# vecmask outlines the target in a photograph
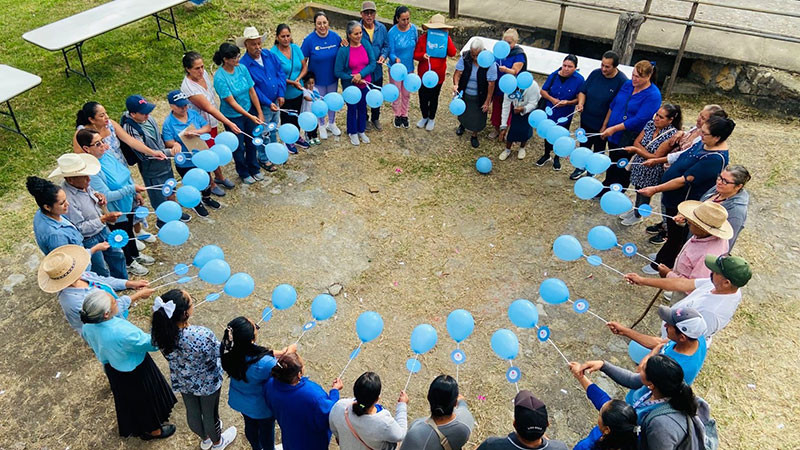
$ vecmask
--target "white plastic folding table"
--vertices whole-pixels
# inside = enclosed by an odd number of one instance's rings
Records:
[[[5,103],[8,111],[4,111],[0,110],[0,114],[11,118],[15,127],[13,128],[0,123],[0,128],[19,134],[25,139],[31,149],[32,147],[31,140],[22,131],[12,108],[10,101],[15,97],[39,85],[42,81],[40,77],[4,64],[0,64],[0,80],[3,80],[0,84],[0,103]]]
[[[185,52],[186,46],[179,36],[172,8],[187,0],[115,0],[27,32],[22,37],[28,42],[50,51],[62,51],[66,65],[65,73],[68,78],[70,72],[86,78],[96,93],[94,81],[89,77],[84,63],[82,46],[86,40],[152,15],[156,20],[158,28],[156,35],[158,40],[162,34],[179,41]],[[76,53],[81,66],[79,71],[71,66],[68,55],[73,51]],[[170,34],[162,27],[162,23],[172,25],[174,34]],[[159,14],[169,9],[169,16]]]

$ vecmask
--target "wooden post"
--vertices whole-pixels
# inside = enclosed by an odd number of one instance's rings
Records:
[[[556,33],[554,42],[553,51],[558,52],[562,36],[563,26],[567,5],[562,3],[560,7],[560,14]]]
[[[677,76],[680,64],[682,60],[694,22],[694,20],[699,4],[699,0],[694,0],[690,12],[681,44],[674,63],[671,74],[668,81],[666,90],[665,97],[669,97],[671,95]]]
[[[630,64],[635,46],[636,40],[640,26],[644,21],[646,17],[637,13],[625,12],[620,14],[617,26],[613,45],[613,49],[620,57],[620,63],[626,65]]]
[[[459,0],[449,0],[449,18],[453,19],[458,18],[459,2]]]

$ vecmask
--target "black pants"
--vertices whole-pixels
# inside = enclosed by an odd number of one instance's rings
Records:
[[[612,163],[606,172],[606,176],[603,182],[604,188],[600,195],[608,191],[609,186],[616,183],[620,184],[625,188],[630,187],[630,172],[624,168],[621,168],[616,165],[617,161],[624,158],[631,158],[631,154],[622,150],[617,150],[609,153],[609,157]],[[632,145],[636,137],[629,133],[624,133],[622,140],[616,145],[609,142],[609,146],[614,148],[619,147],[624,147]]]
[[[299,112],[301,108],[303,99],[303,95],[299,95],[295,98],[291,99],[285,99],[282,109],[293,110]],[[280,115],[281,124],[285,124],[289,123],[299,127],[298,122],[298,118],[296,115],[292,115],[282,111],[281,110]]]
[[[245,425],[244,430],[246,438],[254,450],[259,449],[265,450],[274,448],[274,436],[275,420],[274,418],[262,419],[254,419],[243,414],[244,421]]]
[[[606,140],[602,139],[600,135],[588,137],[586,143],[580,145],[591,150],[596,153],[605,151],[606,147]],[[590,134],[599,133],[601,130],[588,127],[583,127],[586,133],[586,134]]]
[[[672,268],[679,253],[686,241],[689,233],[688,226],[680,226],[673,220],[667,217],[667,240],[657,254],[655,261],[668,267]],[[674,216],[678,214],[678,207],[667,207],[666,214],[670,216]]]
[[[127,244],[123,248],[123,252],[125,256],[126,265],[129,265],[140,255],[136,243],[135,234],[133,228],[133,217],[129,216],[127,220],[123,222],[109,223],[107,225],[111,231],[118,230],[123,230],[128,234],[129,240]]]
[[[377,122],[379,121],[381,108],[379,107],[377,108],[369,108],[367,115],[367,121]],[[371,81],[373,85],[379,86],[383,86],[383,78],[379,78],[381,79]]]
[[[438,108],[438,104],[442,83],[433,88],[429,88],[422,86],[419,91],[420,110],[423,118],[434,120]]]

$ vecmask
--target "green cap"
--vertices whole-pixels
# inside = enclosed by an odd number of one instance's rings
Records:
[[[752,273],[748,262],[742,258],[734,256],[721,256],[707,255],[705,258],[705,266],[715,273],[722,275],[737,287],[744,287],[752,277]]]

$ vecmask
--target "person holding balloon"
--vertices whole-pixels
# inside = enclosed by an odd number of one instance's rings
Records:
[[[187,291],[178,289],[173,289],[155,299],[151,321],[151,332],[152,344],[160,350],[169,364],[171,382],[173,391],[181,393],[186,410],[187,422],[191,430],[202,439],[201,448],[222,450],[236,438],[236,427],[230,427],[223,432],[218,408],[223,379],[219,355],[219,342],[212,331],[205,327],[190,324],[189,320],[194,312],[194,301]]]
[[[376,66],[372,76],[372,84],[379,87],[383,85],[383,71],[384,65],[389,59],[389,55],[388,32],[385,25],[379,21],[376,21],[376,4],[372,1],[363,1],[361,9],[361,23],[364,35],[372,46],[374,50],[376,61]],[[379,121],[381,107],[371,108],[368,119],[368,123],[379,132],[382,128]]]
[[[382,386],[380,377],[375,372],[364,372],[355,382],[353,386],[354,398],[340,399],[333,407],[329,415],[329,424],[341,450],[386,449],[395,448],[398,443],[404,440],[407,427],[407,406],[409,399],[405,391],[401,391],[397,402],[395,416],[379,404]]]
[[[404,448],[423,450],[440,450],[444,447],[440,443],[444,439],[452,450],[460,450],[468,441],[475,424],[475,420],[468,408],[465,398],[459,394],[458,382],[449,375],[440,375],[434,379],[429,388],[427,396],[431,413],[430,417],[417,419],[410,426],[403,444]]]
[[[270,50],[277,58],[286,77],[286,83],[285,100],[280,107],[287,110],[301,111],[303,100],[304,78],[308,70],[307,62],[300,47],[293,43],[290,26],[282,23],[277,26],[275,43]],[[297,115],[280,111],[280,124],[292,124],[299,127]],[[287,145],[291,154],[296,152],[296,145],[305,149],[309,148],[309,143],[300,137],[296,143]]]
[[[519,148],[517,158],[520,160],[524,159],[526,155],[525,147],[527,142],[533,135],[533,129],[529,122],[529,115],[536,107],[540,98],[540,89],[535,79],[530,86],[525,89],[516,89],[510,93],[504,94],[502,106],[501,135],[501,140],[505,140],[505,149],[499,156],[500,161],[506,160],[511,153],[511,149],[514,143],[519,143]]]
[[[327,16],[324,11],[318,11],[313,15],[314,30],[306,36],[301,45],[301,51],[305,58],[305,63],[308,69],[317,75],[317,88],[322,96],[337,92],[338,86],[337,79],[334,72],[335,62],[342,39],[336,32],[330,30]],[[327,114],[327,126],[324,116],[319,118],[319,134],[323,140],[328,138],[328,131],[334,136],[340,136],[341,132],[335,123],[335,111],[329,110]]]
[[[556,122],[563,117],[569,118],[565,123],[557,125],[569,129],[580,89],[584,82],[583,76],[577,72],[578,59],[574,54],[569,54],[564,58],[561,68],[551,73],[542,86],[540,93],[545,102],[546,107],[552,108],[550,119]],[[550,155],[554,144],[545,139],[544,146],[544,154],[535,164],[540,167],[550,160]],[[553,159],[553,170],[561,170],[560,157],[556,155]]]
[[[491,104],[498,76],[496,64],[491,63],[482,65],[478,59],[479,54],[484,50],[483,42],[479,39],[473,39],[468,51],[463,52],[455,67],[453,78],[453,95],[457,96],[463,93],[463,100],[467,108],[458,118],[460,124],[455,133],[460,136],[468,129],[472,134],[471,143],[473,148],[478,148],[479,144],[477,134],[486,127],[487,113]]]
[[[420,109],[422,117],[416,126],[430,131],[434,129],[439,97],[445,79],[447,66],[447,57],[454,57],[458,52],[448,32],[454,27],[446,24],[444,16],[440,14],[434,14],[428,23],[423,23],[422,27],[424,31],[417,41],[414,52],[414,60],[419,62],[417,70],[423,82],[419,92]],[[436,76],[435,82],[430,87],[426,82],[426,77],[433,77],[428,72],[433,72]]]
[[[329,422],[329,414],[333,406],[339,399],[339,391],[344,387],[340,378],[335,379],[329,392],[324,391],[321,386],[304,376],[304,362],[296,352],[288,352],[279,357],[275,363],[265,388],[267,404],[276,418],[282,433],[282,445],[285,450],[328,450],[331,433]]]
[[[335,74],[341,81],[343,92],[349,93],[348,88],[355,87],[361,95],[357,102],[348,102],[347,113],[347,133],[353,146],[357,146],[361,143],[369,143],[370,139],[366,136],[367,108],[366,98],[369,91],[367,83],[371,82],[376,63],[374,51],[368,39],[362,39],[363,32],[362,27],[358,21],[349,21],[346,28],[346,37],[349,45],[339,47],[334,70]]]
[[[514,28],[509,28],[503,33],[502,40],[495,45],[508,48],[508,52],[506,56],[502,58],[497,58],[497,63],[498,76],[509,74],[515,77],[521,73],[527,71],[527,57],[523,49],[518,45],[519,39],[518,31]],[[502,120],[503,115],[507,110],[504,105],[504,93],[498,90],[496,90],[492,100],[492,107],[491,122],[494,129],[489,135],[489,139],[494,139],[499,137],[504,125],[508,125],[508,122]],[[501,54],[506,52],[501,50]],[[495,48],[495,52],[499,51]]]
[[[307,71],[303,79],[303,83],[304,87],[303,92],[303,100],[301,108],[301,114],[304,112],[310,112],[313,114],[312,106],[315,100],[322,97],[316,87],[316,75],[311,71]],[[306,132],[306,136],[307,142],[311,145],[320,145],[319,132],[319,126],[317,125],[314,129]]]
[[[390,71],[390,81],[398,88],[400,95],[392,104],[394,116],[394,127],[399,128],[409,128],[408,112],[411,92],[405,87],[403,80],[406,75],[414,72],[414,53],[418,40],[418,32],[416,26],[411,23],[409,8],[401,5],[396,8],[393,19],[394,26],[388,31],[389,60],[392,65],[399,63],[405,67],[405,74],[400,74],[402,78],[398,77]]]

